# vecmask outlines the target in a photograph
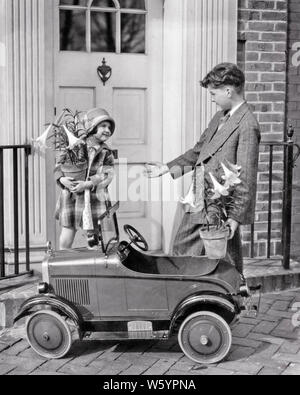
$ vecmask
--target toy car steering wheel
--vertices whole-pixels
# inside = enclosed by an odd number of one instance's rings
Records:
[[[141,234],[133,227],[129,225],[125,225],[124,227],[124,231],[126,232],[129,237],[130,241],[140,249],[143,251],[148,251],[149,247],[147,242]],[[138,244],[142,242],[142,246]]]

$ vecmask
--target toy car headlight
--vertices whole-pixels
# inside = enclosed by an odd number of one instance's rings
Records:
[[[42,282],[38,284],[38,292],[39,294],[43,294],[47,293],[49,289],[49,285],[45,282]]]

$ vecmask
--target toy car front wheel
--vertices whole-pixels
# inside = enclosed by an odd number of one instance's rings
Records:
[[[230,328],[226,321],[220,316],[214,313],[207,311],[200,311],[187,317],[181,325],[179,330],[178,337],[179,344],[182,350],[188,358],[197,363],[208,364],[216,363],[225,358],[231,348],[232,340],[232,336]]]
[[[71,331],[66,321],[62,316],[55,312],[50,310],[41,310],[31,315],[26,322],[26,334],[28,342],[35,352],[44,357],[50,359],[56,359],[64,357],[70,350],[72,343],[72,336]]]

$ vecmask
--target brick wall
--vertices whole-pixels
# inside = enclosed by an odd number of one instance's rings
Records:
[[[300,145],[300,65],[297,64],[300,62],[300,53],[298,56],[296,50],[292,47],[298,43],[297,48],[300,48],[300,0],[290,0],[289,5],[289,52],[288,85],[288,107],[287,116],[288,122],[294,126],[295,132],[294,140]],[[300,196],[300,160],[299,158],[297,166],[294,170],[293,206],[292,239],[292,256],[300,257]],[[293,65],[292,59],[295,61]]]
[[[271,1],[239,0],[239,33],[238,58],[240,67],[244,69],[246,76],[246,99],[253,109],[261,126],[262,136],[262,141],[283,141],[285,108],[286,70],[286,51],[287,12],[286,1],[278,0]],[[268,177],[269,153],[267,147],[260,145],[260,156],[255,231],[255,256],[266,256],[267,248],[268,188]],[[274,157],[274,170],[272,214],[272,231],[271,256],[280,254],[281,238],[281,214],[283,155],[281,148],[275,148]],[[250,246],[250,228],[245,226],[243,230],[244,252],[245,256],[249,256]]]

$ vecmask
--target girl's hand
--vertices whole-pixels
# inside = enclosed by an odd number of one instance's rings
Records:
[[[74,187],[71,190],[72,193],[79,193],[83,192],[87,189],[92,189],[93,187],[93,183],[90,181],[85,182],[83,181],[78,181],[80,182],[76,182]]]
[[[74,179],[70,177],[61,177],[60,180],[59,180],[62,185],[67,189],[71,191],[76,185],[76,183]]]

